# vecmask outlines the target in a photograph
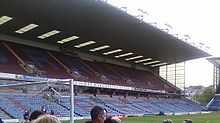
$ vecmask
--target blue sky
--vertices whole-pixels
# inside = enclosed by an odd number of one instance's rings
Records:
[[[116,6],[126,6],[129,8],[129,12],[134,13],[140,8],[147,12],[150,16],[163,23],[167,23],[171,25],[177,32],[183,34],[187,34],[191,36],[194,42],[201,42],[210,47],[210,51],[213,56],[220,56],[220,43],[219,39],[220,39],[219,35],[220,23],[220,9],[219,4],[220,6],[220,1],[216,0],[208,1],[210,0],[181,0],[183,1],[177,0],[108,0],[108,2]],[[204,59],[199,59],[188,61],[186,63],[186,86],[195,85],[202,85],[207,86],[212,84],[213,72],[213,65],[203,58]]]

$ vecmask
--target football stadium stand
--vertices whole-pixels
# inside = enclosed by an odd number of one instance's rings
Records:
[[[0,105],[0,117],[6,119],[21,119],[26,110],[36,110],[45,107],[48,111],[53,110],[55,114],[60,117],[70,117],[70,90],[68,85],[62,81],[60,83],[43,85],[30,85],[41,80],[57,79],[55,80],[73,79],[76,83],[74,87],[75,99],[74,104],[75,106],[74,111],[76,117],[87,117],[92,107],[96,105],[103,106],[111,115],[153,115],[163,113],[173,114],[177,113],[200,112],[205,108],[184,97],[181,92],[182,90],[165,80],[159,76],[159,67],[163,65],[175,64],[181,62],[198,58],[209,56],[209,54],[198,48],[185,42],[181,39],[140,20],[133,16],[100,0],[88,0],[58,1],[48,0],[44,1],[36,0],[31,1],[29,0],[15,1],[1,0],[0,3]],[[25,84],[19,85],[22,81]],[[6,87],[13,84],[13,87]],[[28,82],[29,86],[24,86]]]
[[[166,93],[171,91],[176,92],[177,88],[171,86],[168,82],[164,83],[160,77],[153,74],[152,72],[148,71],[135,70],[120,66],[111,64],[84,60],[76,56],[66,55],[56,52],[11,43],[1,42],[1,66],[8,64],[8,65],[17,66],[18,70],[12,69],[12,71],[8,71],[6,72],[31,75],[44,77],[69,78],[73,78],[80,81],[99,82],[115,85],[130,86],[155,90],[163,90],[166,84]],[[89,116],[89,113],[92,107],[96,105],[100,105],[113,115],[147,115],[158,114],[159,112],[170,113],[196,112],[204,109],[197,104],[183,98],[157,98],[153,97],[149,98],[142,98],[144,97],[137,98],[130,96],[125,98],[120,96],[98,95],[99,96],[83,95],[75,96],[75,116]],[[22,118],[25,111],[29,109],[34,110],[40,109],[42,105],[45,106],[49,109],[53,109],[56,115],[62,117],[68,117],[70,108],[70,96],[64,96],[54,101],[50,101],[46,99],[41,95],[28,94],[20,93],[21,94],[13,93],[0,93],[0,108],[2,111],[3,118]],[[9,63],[7,59],[13,59],[14,63]],[[65,67],[62,66],[66,66],[70,71],[65,71]],[[37,74],[31,71],[37,70]],[[22,65],[18,65],[20,60]]]

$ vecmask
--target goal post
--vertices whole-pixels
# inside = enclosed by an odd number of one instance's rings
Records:
[[[74,111],[75,113],[74,106],[74,80],[72,79],[53,79],[55,80],[51,79],[53,80],[42,81],[38,81],[26,82],[25,81],[13,83],[4,84],[0,85],[0,89],[7,88],[19,87],[26,86],[32,86],[39,85],[48,84],[46,85],[51,84],[59,84],[69,86],[70,90],[70,107],[71,105],[70,110],[70,123],[74,123],[75,118],[74,117]]]

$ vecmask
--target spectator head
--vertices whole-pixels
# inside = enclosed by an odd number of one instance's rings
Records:
[[[99,106],[94,106],[96,107],[93,107],[90,113],[91,117],[93,123],[104,123],[104,122],[106,118],[106,113],[105,109]]]
[[[46,113],[43,112],[38,110],[36,110],[32,112],[29,119],[31,121],[36,119],[40,116]]]
[[[45,114],[47,115],[42,115],[35,120],[34,119],[32,123],[61,123],[57,117],[51,115]]]
[[[46,113],[47,111],[46,107],[44,106],[42,106],[41,109],[42,112]]]
[[[168,119],[166,120],[164,120],[163,123],[173,123],[172,120]]]
[[[26,110],[23,115],[24,120],[29,120],[29,118],[30,112],[27,110]]]
[[[50,115],[54,115],[55,114],[53,110],[51,110],[50,113]]]

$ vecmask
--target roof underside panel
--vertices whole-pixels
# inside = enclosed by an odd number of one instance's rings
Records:
[[[217,66],[220,66],[220,57],[211,57],[213,58],[208,58],[207,60]]]
[[[94,53],[96,55],[101,55],[104,51],[108,51],[111,49],[123,49],[123,53],[129,52],[133,52],[135,56],[139,55],[161,61],[171,63],[179,62],[202,57],[208,56],[210,55],[177,39],[170,35],[157,29],[146,23],[142,23],[137,19],[120,10],[113,7],[105,3],[94,0],[0,0],[0,16],[9,16],[13,18],[11,21],[6,24],[0,25],[0,33],[9,35],[25,39],[46,43],[53,45],[58,45],[57,41],[74,35],[80,37],[80,38],[69,43],[71,47],[77,44],[89,41],[94,41],[97,43],[78,50],[85,52],[89,52],[89,49],[104,45],[108,45],[111,47]],[[23,34],[17,34],[13,32],[29,24],[36,24],[40,26]],[[36,37],[53,30],[59,30],[60,33],[42,40]]]

